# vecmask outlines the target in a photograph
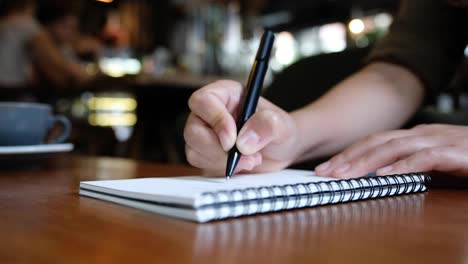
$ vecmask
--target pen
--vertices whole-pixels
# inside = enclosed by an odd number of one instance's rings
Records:
[[[239,132],[248,119],[255,113],[258,102],[267,70],[271,51],[275,37],[273,32],[266,29],[262,36],[260,43],[248,80],[243,96],[240,101],[239,110],[239,114],[237,122],[237,134]],[[226,168],[226,179],[230,179],[233,174],[238,163],[241,157],[241,154],[235,144],[232,149],[228,152],[228,156]]]

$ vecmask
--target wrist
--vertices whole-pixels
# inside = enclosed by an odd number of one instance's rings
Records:
[[[319,112],[306,107],[289,113],[294,121],[296,128],[296,139],[293,154],[293,159],[292,163],[302,162],[311,159],[317,158],[330,153],[324,153],[323,149],[326,149],[327,142],[329,142],[331,137],[332,137],[330,131],[325,130],[328,126],[323,122],[327,119],[320,118]]]

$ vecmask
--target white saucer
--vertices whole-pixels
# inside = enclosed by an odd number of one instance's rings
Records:
[[[7,155],[35,154],[48,153],[55,153],[68,152],[73,150],[74,146],[70,143],[66,143],[62,144],[45,144],[37,145],[15,146],[0,146],[0,156]]]
[[[72,151],[74,147],[72,143],[66,143],[62,144],[43,144],[39,145],[17,146],[0,146],[0,170],[9,169],[16,169],[31,168],[36,167],[46,161],[50,158],[63,153]]]

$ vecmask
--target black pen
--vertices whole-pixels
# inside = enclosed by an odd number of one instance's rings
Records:
[[[237,134],[250,117],[255,113],[258,102],[267,70],[271,51],[275,37],[273,32],[267,29],[263,34],[249,77],[242,99],[240,101],[239,110],[239,114],[237,122]],[[238,163],[241,157],[241,154],[235,144],[234,147],[228,152],[228,156],[226,168],[226,179],[230,179],[233,174]]]

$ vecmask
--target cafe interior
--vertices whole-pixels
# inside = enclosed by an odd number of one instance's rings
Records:
[[[0,1],[0,53],[0,66],[13,63],[15,71],[0,73],[0,103],[38,103],[48,105],[55,116],[67,120],[50,127],[45,138],[36,144],[66,146],[62,148],[33,152],[0,152],[0,181],[3,189],[15,190],[15,197],[27,198],[7,214],[24,226],[23,231],[6,217],[0,230],[13,240],[9,246],[0,246],[0,259],[7,258],[5,263],[30,262],[50,263],[77,262],[110,263],[132,261],[151,262],[158,256],[167,263],[192,262],[217,262],[238,263],[235,258],[272,263],[271,254],[283,263],[293,260],[313,260],[312,255],[291,245],[298,241],[310,243],[326,242],[318,247],[317,259],[338,261],[357,260],[361,257],[394,256],[396,261],[385,260],[379,263],[403,263],[405,259],[402,248],[378,253],[363,253],[371,241],[405,243],[407,237],[396,237],[386,241],[372,235],[381,232],[390,236],[389,231],[376,230],[384,225],[390,228],[418,228],[404,217],[420,219],[425,211],[425,202],[434,198],[419,196],[359,204],[347,207],[324,207],[311,212],[294,211],[284,214],[242,218],[234,221],[199,226],[176,222],[145,212],[87,200],[78,194],[78,181],[143,177],[189,175],[195,172],[185,156],[184,128],[189,112],[188,100],[195,91],[217,80],[227,79],[246,84],[264,29],[271,29],[276,36],[262,90],[263,96],[286,111],[295,110],[319,98],[336,84],[361,68],[367,55],[374,45],[388,33],[400,4],[400,0],[209,0],[36,0]],[[468,95],[463,89],[468,82],[468,67],[463,67],[443,92],[425,103],[412,122],[440,122],[467,125]],[[468,238],[455,236],[454,240],[465,244],[465,249],[444,247],[456,263],[467,261],[466,250]],[[26,203],[34,203],[35,195],[47,195],[47,175],[67,187],[50,188],[51,194],[36,204],[37,211],[28,211]],[[363,235],[364,243],[356,243],[357,252],[346,251],[344,241],[334,246],[332,241],[342,240],[352,244],[342,233],[352,236]],[[29,22],[11,31],[18,16],[28,16]],[[320,161],[296,165],[297,168],[313,169]],[[35,33],[34,43],[23,45],[10,39],[31,39]],[[71,230],[96,233],[89,240]],[[238,252],[257,247],[261,259],[251,250],[244,255]],[[361,221],[371,228],[365,231],[358,229]],[[37,247],[27,242],[29,236],[38,243]],[[448,208],[440,206],[437,212],[446,212]],[[20,181],[31,187],[23,190]],[[432,237],[437,235],[436,231],[428,231]],[[468,46],[464,54],[468,59]],[[369,210],[380,213],[370,215]],[[334,252],[340,256],[330,257]],[[461,219],[468,219],[465,213]]]
[[[64,59],[76,66],[74,71],[61,73],[52,66],[45,70],[39,65],[33,65],[33,73],[22,80],[0,80],[0,101],[38,102],[50,104],[56,114],[65,115],[73,125],[68,141],[74,144],[74,154],[117,157],[166,163],[187,164],[184,152],[183,127],[189,111],[187,101],[193,92],[215,80],[230,79],[245,83],[264,27],[276,32],[276,42],[272,52],[270,67],[264,82],[263,96],[288,111],[296,109],[318,98],[334,85],[360,68],[368,52],[375,43],[386,34],[398,5],[397,0],[369,1],[365,0],[345,1],[296,1],[293,5],[288,1],[185,1],[99,0],[64,1],[45,0],[35,3],[34,19],[48,29],[54,41],[51,48],[63,53]],[[455,113],[468,107],[468,97],[460,88],[463,81],[459,80],[427,107],[437,110],[434,117],[454,112],[448,119],[464,119]],[[58,78],[46,71],[55,71],[64,78]],[[312,73],[313,87],[307,84]]]
[[[287,110],[293,110],[317,98],[333,85],[360,67],[360,63],[373,43],[385,34],[391,22],[398,1],[298,1],[293,6],[287,1],[153,1],[135,0],[97,1],[87,0],[70,2],[45,0],[35,6],[38,21],[46,20],[67,32],[63,40],[53,46],[76,64],[81,71],[79,77],[70,82],[57,81],[38,70],[35,79],[24,83],[5,83],[0,90],[2,101],[30,101],[51,104],[56,114],[62,114],[69,118],[73,128],[69,139],[74,145],[74,154],[119,157],[148,161],[185,164],[183,130],[188,111],[187,100],[194,91],[217,79],[233,79],[245,84],[263,29],[267,27],[278,33],[264,87],[264,95]],[[308,87],[303,83],[310,75],[304,74],[306,70],[314,73],[314,87]],[[49,19],[41,18],[48,15]]]

